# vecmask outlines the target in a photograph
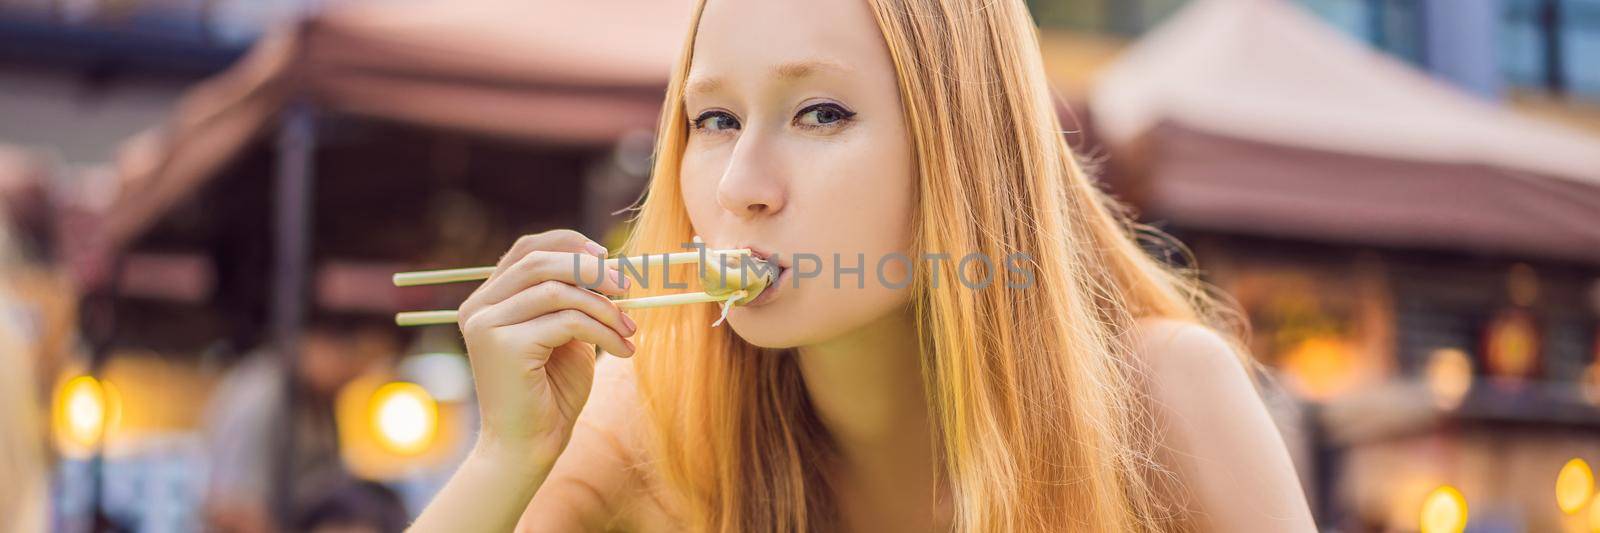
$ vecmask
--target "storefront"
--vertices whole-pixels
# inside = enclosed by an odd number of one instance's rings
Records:
[[[85,288],[84,335],[95,351],[85,368],[100,384],[61,391],[62,400],[98,406],[105,415],[83,423],[102,430],[62,467],[57,500],[61,517],[88,517],[87,508],[135,529],[192,528],[203,497],[201,426],[227,370],[264,349],[278,354],[290,369],[309,329],[326,323],[381,324],[390,333],[395,311],[454,306],[471,287],[396,289],[389,280],[394,271],[491,264],[518,235],[559,227],[579,228],[603,240],[624,220],[612,213],[632,203],[643,186],[664,86],[687,24],[687,4],[661,1],[595,7],[567,2],[481,2],[340,5],[267,34],[234,67],[186,92],[166,122],[126,142],[100,186],[112,196],[87,229],[66,236],[71,260]],[[362,477],[387,481],[414,505],[430,494],[471,439],[475,413],[458,335],[421,331],[398,350],[381,341],[383,368],[350,381],[326,410],[337,418],[342,466]],[[276,516],[286,517],[297,479],[279,479]],[[587,26],[627,26],[638,31],[592,33]],[[157,503],[130,487],[152,488],[165,498]],[[280,465],[296,464],[291,452],[274,458]]]
[[[1322,524],[1354,531],[1417,529],[1425,506],[1448,518],[1456,507],[1480,530],[1585,531],[1592,481],[1576,504],[1558,505],[1552,488],[1568,460],[1600,461],[1600,412],[1586,395],[1600,337],[1600,138],[1528,117],[1456,90],[1342,35],[1289,3],[1267,0],[1197,0],[1100,71],[1087,101],[1092,135],[1109,147],[1109,184],[1138,207],[1144,221],[1174,233],[1191,247],[1204,277],[1238,300],[1254,328],[1250,347],[1281,385],[1301,401],[1300,415],[1282,421]]]

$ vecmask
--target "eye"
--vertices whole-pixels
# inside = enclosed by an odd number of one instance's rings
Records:
[[[798,113],[795,119],[796,124],[803,127],[825,127],[839,124],[849,120],[857,114],[845,109],[840,105],[833,103],[819,103],[805,107]]]
[[[691,121],[692,127],[698,130],[707,130],[714,131],[735,130],[739,129],[740,125],[737,118],[725,111],[714,110],[704,112]]]

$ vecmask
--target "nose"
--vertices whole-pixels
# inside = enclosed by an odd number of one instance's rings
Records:
[[[748,134],[740,139],[731,156],[727,167],[717,188],[717,201],[722,208],[741,218],[754,218],[774,215],[783,209],[787,192],[779,163],[764,150],[760,138],[756,135]]]

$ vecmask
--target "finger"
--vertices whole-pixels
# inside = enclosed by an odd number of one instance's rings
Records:
[[[535,250],[570,252],[604,256],[606,252],[604,247],[575,231],[568,229],[558,229],[519,237],[497,263],[496,274]]]
[[[469,318],[483,307],[494,302],[481,302],[478,297],[482,292],[484,285],[500,276],[506,268],[516,263],[535,250],[565,251],[575,253],[591,253],[599,249],[602,256],[604,248],[575,231],[567,229],[558,229],[520,236],[499,260],[484,284],[480,284],[458,308],[459,322],[464,325]]]
[[[505,268],[498,278],[486,281],[475,296],[485,305],[494,305],[525,289],[546,281],[559,281],[574,286],[596,290],[607,294],[620,296],[625,293],[624,285],[628,283],[617,270],[605,266],[602,259],[590,255],[539,250],[532,252],[516,263]]]
[[[535,251],[568,251],[568,253],[589,254],[605,259],[605,247],[571,229],[554,229],[540,234],[522,235],[501,258],[488,279],[476,288],[458,308],[462,321],[469,319],[484,307],[506,298],[503,292],[493,299],[482,299],[483,289],[509,269]]]
[[[557,281],[546,281],[518,293],[503,301],[483,309],[483,325],[490,327],[499,327],[528,321],[564,309],[575,309],[604,324],[623,337],[631,336],[637,328],[612,301],[598,294]]]
[[[494,329],[504,342],[528,346],[537,359],[540,369],[554,350],[574,340],[594,345],[619,356],[631,356],[635,349],[633,344],[608,327],[584,313],[574,309],[567,309],[544,315],[529,321]]]

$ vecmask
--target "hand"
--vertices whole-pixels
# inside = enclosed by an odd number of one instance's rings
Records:
[[[546,466],[552,464],[567,444],[573,425],[592,388],[595,364],[595,345],[621,357],[632,356],[636,347],[625,338],[637,331],[633,321],[604,295],[622,295],[628,283],[617,270],[604,267],[605,248],[574,231],[558,230],[521,237],[501,259],[493,273],[458,309],[458,323],[463,334],[473,372],[481,416],[480,447],[487,443],[521,454],[529,454]],[[593,292],[580,287],[594,284],[602,271],[606,273]]]

